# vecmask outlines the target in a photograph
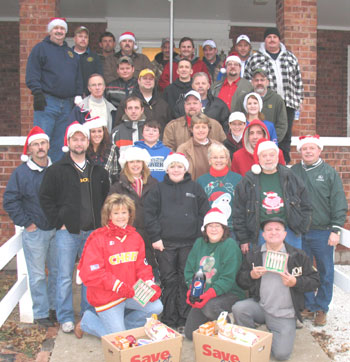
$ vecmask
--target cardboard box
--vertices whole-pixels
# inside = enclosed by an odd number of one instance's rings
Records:
[[[182,341],[183,337],[175,331],[177,337],[141,346],[135,347],[124,350],[119,350],[112,342],[117,335],[124,336],[133,335],[136,339],[143,338],[149,339],[144,332],[144,327],[133,329],[102,336],[102,345],[106,362],[174,362],[180,362],[181,358]]]
[[[199,362],[269,362],[272,342],[272,334],[268,332],[252,329],[241,327],[244,329],[254,333],[259,337],[259,341],[252,346],[245,346],[232,341],[228,341],[218,338],[218,336],[207,336],[199,334],[197,329],[193,334],[193,338],[195,350],[196,361]]]

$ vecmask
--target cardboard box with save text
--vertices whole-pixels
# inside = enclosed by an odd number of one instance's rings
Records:
[[[241,327],[246,330],[255,333],[260,339],[252,346],[246,346],[233,341],[227,341],[219,338],[217,335],[213,336],[207,336],[198,333],[198,330],[193,333],[193,338],[195,349],[196,362],[269,362],[272,342],[272,334],[268,332]]]
[[[102,337],[102,345],[106,362],[180,362],[181,358],[182,341],[183,337],[175,331],[176,337],[146,345],[134,347],[124,350],[118,349],[112,342],[115,336],[125,336],[132,335],[137,339],[144,338],[149,339],[144,332],[144,327],[133,329],[111,334],[106,335]]]

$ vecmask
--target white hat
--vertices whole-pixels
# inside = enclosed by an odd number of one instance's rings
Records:
[[[128,147],[125,151],[122,151],[119,159],[119,163],[123,169],[126,163],[126,162],[135,161],[143,161],[146,163],[147,167],[151,160],[151,158],[149,154],[146,149],[138,148],[140,147],[130,146],[132,147]]]
[[[67,34],[68,30],[68,26],[65,18],[52,17],[54,18],[50,18],[50,22],[48,24],[48,32],[49,32],[56,26],[61,26],[65,28]]]
[[[201,101],[201,97],[199,93],[200,92],[198,92],[194,90],[191,90],[185,94],[184,99],[186,100],[187,97],[192,95],[193,96],[199,100],[200,101]]]
[[[64,146],[62,147],[62,151],[64,152],[68,152],[69,150],[68,143],[68,139],[73,136],[76,132],[80,132],[85,135],[89,140],[90,136],[90,133],[88,129],[78,122],[76,121],[74,122],[66,128],[66,131],[64,139]]]
[[[297,151],[300,152],[301,148],[304,144],[311,143],[316,144],[321,150],[322,152],[323,148],[323,145],[320,139],[320,136],[316,134],[317,135],[312,135],[300,136],[299,139],[297,146]]]
[[[178,152],[176,153],[170,153],[165,160],[163,164],[165,170],[166,172],[171,163],[176,162],[183,164],[184,167],[187,172],[189,168],[189,163],[184,154]]]
[[[204,50],[204,47],[208,45],[209,46],[212,48],[217,48],[216,43],[212,40],[207,40],[203,42],[202,47]]]
[[[27,136],[26,141],[24,145],[23,151],[21,157],[22,162],[24,162],[28,161],[29,157],[28,156],[28,147],[31,143],[32,142],[39,139],[44,139],[48,141],[49,141],[49,136],[38,126],[34,126],[36,127],[33,127]]]
[[[238,36],[236,42],[237,45],[241,40],[245,40],[247,43],[251,44],[250,39],[247,35],[241,34],[243,35]]]
[[[107,121],[105,118],[97,116],[98,117],[88,118],[90,119],[85,119],[85,123],[82,125],[88,130],[95,129],[93,128],[107,127]]]
[[[220,70],[221,73],[225,74],[226,72],[226,66],[228,62],[233,61],[239,63],[241,66],[241,59],[236,55],[229,55],[225,60],[224,65]]]
[[[250,97],[253,96],[257,99],[259,106],[259,110],[261,113],[263,106],[263,102],[261,97],[258,93],[254,92],[250,92],[252,93],[248,93],[244,98],[243,105],[246,112],[248,113],[247,108],[247,102]]]
[[[230,123],[236,120],[243,122],[241,123],[245,123],[247,122],[246,117],[242,112],[237,111],[235,112],[234,112],[230,114],[228,122]]]
[[[203,225],[201,228],[202,231],[204,231],[206,226],[207,225],[211,223],[219,223],[225,226],[227,226],[227,219],[223,212],[218,208],[216,207],[211,209],[210,209],[205,216],[203,221]]]

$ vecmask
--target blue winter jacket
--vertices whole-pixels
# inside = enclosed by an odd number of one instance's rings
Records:
[[[53,227],[49,225],[45,215],[40,205],[39,198],[39,189],[46,170],[46,168],[42,168],[30,160],[15,169],[8,182],[3,198],[3,207],[13,221],[15,225],[27,227],[33,223],[41,230],[51,230]]]
[[[68,47],[66,41],[61,47],[51,41],[48,35],[43,41],[35,45],[28,58],[26,73],[26,84],[33,94],[37,92],[43,92],[59,98],[68,98],[83,94],[83,83],[79,57],[72,49]]]

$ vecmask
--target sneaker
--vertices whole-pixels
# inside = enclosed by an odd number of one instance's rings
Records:
[[[53,327],[54,325],[54,323],[48,318],[41,318],[39,319],[34,319],[34,323],[37,324],[46,328]]]
[[[304,327],[303,323],[298,320],[300,319],[296,319],[296,329],[302,329]]]
[[[84,333],[82,329],[81,328],[81,321],[79,321],[76,325],[74,329],[74,333],[77,338],[80,339],[82,338]]]
[[[74,323],[71,321],[67,321],[69,322],[66,322],[61,325],[62,329],[63,332],[65,333],[69,333],[73,331],[74,329]]]
[[[49,318],[52,322],[57,323],[57,318],[56,311],[51,309],[49,311]]]
[[[314,321],[314,325],[317,326],[322,326],[326,325],[327,321],[327,313],[321,310],[320,311],[316,311],[316,316]]]
[[[314,314],[316,313],[309,311],[311,310],[305,309],[301,312],[301,314],[302,318],[307,319],[311,319],[311,321],[314,317]]]

